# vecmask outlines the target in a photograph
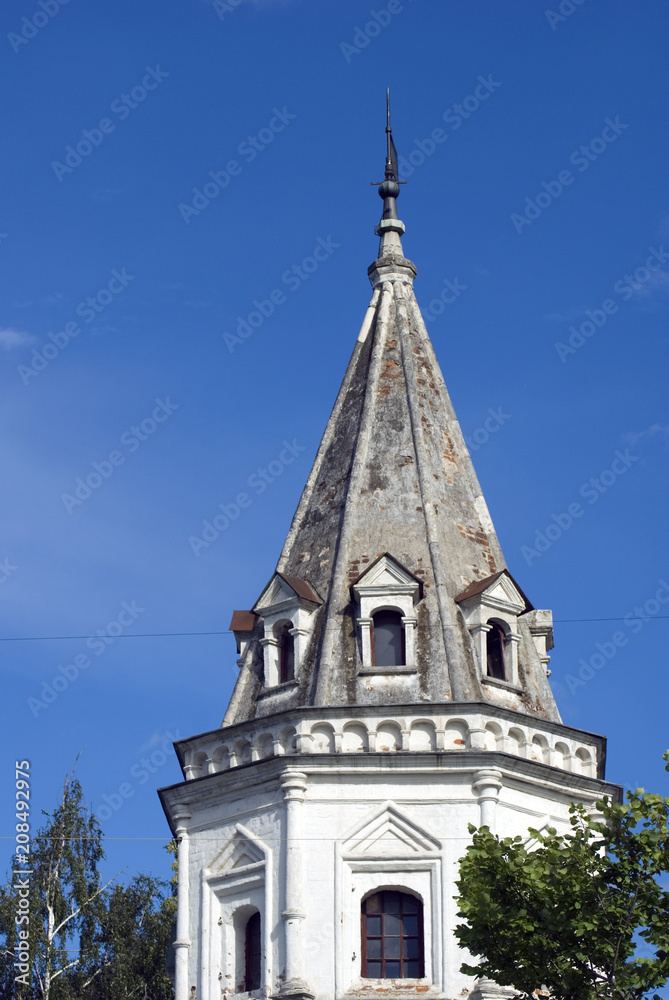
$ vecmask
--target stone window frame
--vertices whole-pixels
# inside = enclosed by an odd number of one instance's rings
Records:
[[[359,675],[387,675],[417,672],[416,659],[416,632],[418,621],[415,612],[415,606],[422,596],[422,583],[389,554],[384,554],[371,565],[351,588],[358,612],[356,619],[359,641]],[[374,664],[372,641],[373,615],[380,611],[392,611],[400,614],[404,631],[404,641],[405,663],[393,666],[378,666]],[[376,578],[380,576],[392,577],[391,581],[384,583],[364,581],[371,575]]]

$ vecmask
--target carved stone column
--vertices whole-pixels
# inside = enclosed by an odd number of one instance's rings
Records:
[[[481,769],[473,774],[472,787],[473,791],[477,793],[480,806],[480,826],[487,826],[494,834],[496,823],[496,808],[500,790],[502,786],[502,776],[500,771],[495,769]]]
[[[176,838],[178,845],[178,884],[176,938],[173,945],[175,953],[175,1000],[189,1000],[190,996],[188,962],[190,945],[189,928],[189,841],[187,824],[192,815],[184,809],[177,812],[175,816],[176,828]]]
[[[285,980],[278,994],[282,997],[291,997],[295,1000],[313,1000],[313,995],[309,990],[304,979],[304,950],[303,923],[306,916],[302,903],[302,889],[303,881],[301,836],[302,832],[302,812],[307,784],[307,776],[299,770],[287,769],[281,776],[280,780],[285,800],[285,856],[284,909],[281,915],[284,922],[285,962]]]

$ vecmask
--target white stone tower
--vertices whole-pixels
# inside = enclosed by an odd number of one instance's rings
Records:
[[[527,834],[527,827],[567,826],[570,801],[591,803],[614,788],[604,781],[605,739],[562,725],[546,676],[553,633],[551,611],[536,610],[510,576],[416,301],[412,285],[417,269],[403,256],[396,155],[388,123],[379,256],[368,270],[373,292],[346,374],[275,572],[251,610],[234,612],[231,626],[238,643],[240,674],[221,727],[175,744],[185,780],[160,792],[179,851],[179,892],[176,942],[176,1000],[264,997],[298,1000],[354,1000],[383,994],[443,998],[496,995],[494,984],[473,981],[459,972],[463,956],[453,935],[458,862],[469,839],[468,824],[485,825],[502,835]]]

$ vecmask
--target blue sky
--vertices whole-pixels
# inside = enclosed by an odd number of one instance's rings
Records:
[[[665,778],[669,572],[666,555],[666,320],[669,297],[669,214],[667,210],[663,46],[668,21],[666,3],[592,0],[560,7],[545,0],[393,0],[389,3],[171,0],[90,4],[8,0],[1,13],[3,112],[0,335],[3,485],[0,578],[2,637],[83,637],[3,642],[3,768],[9,790],[14,758],[31,760],[35,808],[49,808],[80,750],[79,776],[104,825],[110,869],[168,871],[160,847],[168,832],[155,791],[181,776],[168,742],[218,726],[236,676],[234,640],[226,631],[232,609],[251,607],[272,572],[368,303],[366,268],[376,255],[380,202],[369,182],[383,177],[385,86],[391,86],[395,140],[408,177],[399,202],[406,254],[418,265],[416,289],[511,571],[536,607],[552,608],[556,622],[552,682],[565,723],[609,735],[607,776],[624,785],[659,789]],[[242,491],[253,501],[206,547],[188,542]],[[1,814],[6,837],[14,829],[9,793]],[[60,692],[48,705],[41,696],[57,675]]]

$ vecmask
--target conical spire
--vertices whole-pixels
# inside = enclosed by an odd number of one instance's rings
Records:
[[[386,176],[378,190],[384,202],[379,256],[367,270],[374,291],[336,401],[272,580],[255,606],[244,632],[238,630],[242,672],[225,718],[225,725],[298,705],[408,704],[418,702],[487,702],[560,721],[545,673],[551,639],[550,612],[536,612],[511,578],[412,288],[416,267],[403,256],[396,205],[399,185],[388,111]],[[402,615],[405,665],[394,671],[375,670],[372,637],[374,608],[399,609]],[[289,616],[298,649],[295,681],[273,693],[268,649],[278,645],[276,627]],[[494,676],[486,662],[487,632],[498,629],[507,664],[505,677]]]

